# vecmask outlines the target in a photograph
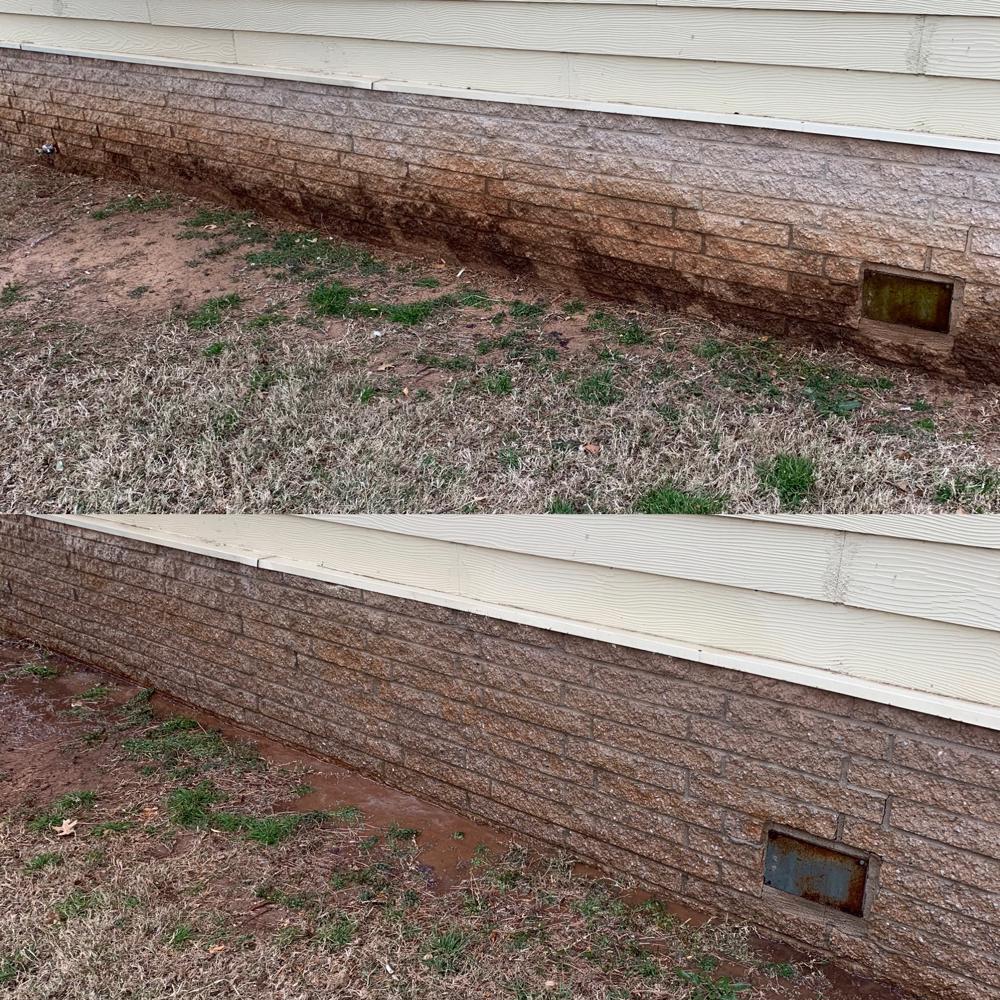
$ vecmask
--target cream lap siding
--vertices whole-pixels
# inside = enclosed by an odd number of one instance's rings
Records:
[[[267,569],[357,586],[615,643],[699,660],[1000,729],[1000,517],[875,518],[787,519],[672,517],[551,517],[448,515],[299,516],[121,515],[114,517],[55,517],[76,525],[237,560]],[[928,521],[935,523],[930,541],[925,537]]]
[[[229,0],[0,0],[0,42],[82,53],[97,53],[280,74],[306,74],[387,89],[423,87],[458,94],[469,91],[649,109],[1000,140],[1000,4],[989,0],[669,0],[624,3],[613,0],[244,0],[236,5]]]

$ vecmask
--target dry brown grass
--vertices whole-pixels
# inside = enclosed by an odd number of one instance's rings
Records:
[[[182,244],[224,293],[240,293],[245,303],[215,317],[144,314],[141,295],[130,313],[98,307],[97,277],[71,270],[24,287],[24,300],[0,312],[4,346],[0,359],[0,508],[6,511],[239,512],[583,511],[684,510],[708,497],[723,511],[907,512],[1000,509],[1000,398],[995,387],[959,387],[847,354],[778,346],[741,331],[645,310],[625,310],[581,302],[576,317],[567,298],[543,303],[538,315],[518,316],[516,301],[540,302],[542,291],[508,280],[393,256],[380,270],[355,266],[358,255],[305,281],[245,264],[247,246],[207,257],[226,238],[224,226]],[[346,282],[368,301],[396,305],[479,289],[489,303],[448,305],[412,326],[378,316],[318,317],[308,301],[318,281]],[[31,211],[56,216],[84,242],[96,222],[64,199],[84,197],[86,182],[70,181]],[[151,219],[174,245],[192,208],[186,205],[172,231],[163,212],[128,217],[104,239],[141,239]],[[812,468],[804,493],[779,489],[763,470],[779,455],[794,456]],[[0,188],[21,248],[31,227],[9,208],[38,180],[16,171],[0,175]],[[662,486],[674,490],[667,504],[642,500]],[[429,270],[440,288],[417,287]]]
[[[165,719],[148,716],[142,699],[123,705],[109,680],[104,698],[74,699],[63,724],[75,737],[22,755],[0,818],[0,993],[22,1000],[154,1000],[184,998],[416,1000],[420,998],[511,998],[515,1000],[733,1000],[737,997],[818,998],[826,996],[827,979],[808,964],[771,964],[754,949],[746,926],[720,921],[697,927],[673,917],[657,902],[628,902],[626,882],[577,874],[572,860],[512,846],[505,852],[475,852],[468,878],[447,892],[433,892],[415,831],[370,827],[362,815],[337,811],[315,816],[276,843],[265,846],[238,832],[222,832],[219,814],[196,826],[178,810],[177,790],[213,787],[219,800],[209,808],[269,819],[295,814],[273,812],[303,778],[300,768],[255,759],[252,747],[216,741],[211,732],[174,721],[166,751],[135,756],[135,748],[163,738]],[[27,779],[37,782],[87,781],[74,798],[57,807]],[[57,837],[52,810],[79,821],[73,836]],[[24,676],[18,665],[0,671],[0,683]],[[178,750],[169,740],[178,734],[196,741]],[[31,682],[41,688],[64,681],[40,676]],[[45,661],[44,653],[24,649],[25,660]],[[86,789],[96,789],[91,803],[75,804]],[[40,769],[36,758],[43,753],[57,756]],[[755,985],[737,988],[742,973]]]

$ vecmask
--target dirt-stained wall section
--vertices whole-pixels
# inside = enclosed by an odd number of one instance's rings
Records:
[[[0,630],[122,674],[269,735],[342,761],[371,776],[468,814],[564,847],[613,870],[625,870],[688,905],[735,914],[917,993],[952,1000],[1000,997],[1000,740],[997,732],[783,682],[205,557],[25,517],[0,518]],[[765,887],[765,847],[773,827],[825,843],[872,866],[858,918]],[[788,871],[779,867],[768,879],[784,885]]]
[[[39,53],[0,49],[0,150],[28,156],[50,143],[52,168],[115,174],[209,193],[299,219],[346,236],[433,245],[463,258],[491,261],[614,298],[638,298],[779,335],[798,335],[823,343],[850,341],[878,355],[979,378],[1000,379],[1000,157],[942,149],[652,118],[374,91]],[[911,279],[914,272],[949,282],[947,330],[891,325],[880,314],[864,317],[862,276],[873,269]],[[885,316],[912,313],[913,280],[897,288]]]

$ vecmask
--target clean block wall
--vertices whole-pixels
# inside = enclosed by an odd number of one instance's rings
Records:
[[[91,664],[108,668],[269,735],[340,760],[368,774],[495,824],[532,835],[614,870],[626,871],[675,899],[746,918],[850,965],[921,993],[962,1000],[1000,996],[1000,733],[792,684],[193,554],[23,516],[0,518],[0,628]],[[779,907],[762,889],[763,834],[773,822],[874,853],[881,859],[877,895],[867,920],[847,923],[804,908]]]

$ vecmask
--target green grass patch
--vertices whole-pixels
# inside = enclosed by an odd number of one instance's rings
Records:
[[[508,311],[511,318],[524,321],[540,318],[547,312],[547,304],[543,303],[529,303],[519,300],[515,300],[508,305]]]
[[[440,287],[441,282],[437,278],[431,277],[424,277],[413,280],[413,286],[434,289]]]
[[[478,341],[476,349],[478,354],[485,355],[497,350],[503,349],[508,350],[519,349],[523,347],[525,334],[521,331],[516,331],[501,336],[484,338]]]
[[[549,514],[568,515],[581,513],[580,509],[570,501],[560,498],[556,498],[547,505],[545,512]]]
[[[35,816],[28,823],[28,829],[34,832],[46,832],[59,825],[72,814],[92,808],[97,799],[97,795],[92,791],[84,790],[64,794],[53,803],[47,812]]]
[[[562,313],[567,316],[574,316],[583,313],[586,309],[586,303],[579,299],[573,299],[564,303],[561,308]]]
[[[25,300],[24,287],[22,284],[10,282],[5,284],[0,291],[0,307],[7,308]]]
[[[175,950],[182,950],[188,946],[196,938],[196,931],[190,924],[180,924],[171,932],[167,940],[167,945]]]
[[[202,331],[214,329],[223,323],[227,315],[240,306],[244,299],[237,293],[231,293],[224,296],[216,297],[208,300],[187,317],[187,323],[190,329],[197,331]]]
[[[465,355],[457,355],[449,357],[445,357],[429,352],[422,352],[413,359],[418,363],[430,367],[450,371],[468,371],[475,368],[474,360]]]
[[[891,380],[881,377],[860,376],[832,366],[818,365],[811,362],[801,362],[797,374],[804,384],[803,394],[820,416],[847,417],[860,409],[864,402],[866,390],[888,390],[894,388]]]
[[[474,308],[481,309],[490,308],[493,304],[492,299],[483,291],[476,289],[464,289],[454,295],[455,304],[465,308]]]
[[[202,352],[205,357],[214,358],[219,357],[233,346],[229,341],[214,341],[205,347]]]
[[[33,873],[42,871],[46,869],[58,866],[63,864],[64,860],[61,854],[54,852],[42,852],[29,859],[25,866],[26,871]]]
[[[634,511],[645,514],[672,514],[713,515],[721,513],[725,510],[728,500],[724,495],[708,491],[699,491],[683,490],[671,485],[665,485],[653,489],[637,501]]]
[[[359,302],[359,290],[335,281],[330,283],[317,285],[311,292],[309,296],[309,302],[315,313],[320,316],[343,317],[355,315]]]
[[[707,338],[694,348],[694,353],[708,361],[720,385],[749,396],[761,396],[774,399],[782,394],[777,382],[783,360],[769,340],[763,339],[742,343],[731,343]]]
[[[511,470],[515,470],[521,467],[522,459],[520,452],[515,448],[509,447],[500,450],[497,456],[499,463],[504,467]]]
[[[613,336],[623,345],[637,345],[649,342],[649,336],[641,324],[634,320],[624,320],[612,314],[600,310],[594,312],[589,319],[586,329],[592,331],[601,331]]]
[[[211,815],[211,806],[222,799],[222,795],[212,783],[205,781],[193,788],[181,788],[173,790],[167,798],[167,809],[169,818],[178,825],[185,827],[200,827],[207,826]]]
[[[81,699],[93,701],[102,700],[106,698],[112,692],[109,686],[101,684],[97,684],[80,694]]]
[[[365,275],[384,273],[387,269],[385,264],[366,250],[338,242],[315,232],[299,232],[288,231],[277,234],[268,248],[248,254],[247,261],[252,265],[286,272],[287,277],[304,280],[313,280],[322,276],[353,269]]]
[[[91,213],[91,217],[96,220],[103,220],[123,214],[147,214],[151,212],[171,208],[172,202],[167,195],[155,195],[147,199],[139,195],[129,195],[123,198],[109,202],[106,206]]]
[[[342,950],[354,940],[358,929],[357,923],[345,914],[334,915],[320,923],[317,927],[315,933],[315,940],[327,950],[336,951]]]
[[[577,396],[584,402],[596,405],[609,405],[619,402],[624,398],[624,394],[615,384],[614,373],[609,367],[582,379],[577,385]]]
[[[120,720],[122,728],[131,728],[146,724],[152,720],[153,716],[150,703],[155,691],[151,689],[142,689],[120,706],[116,713]]]
[[[715,977],[709,972],[698,970],[693,971],[678,969],[675,974],[688,988],[688,997],[692,1000],[738,1000],[741,994],[749,992],[752,988],[750,984],[734,980],[727,976]]]
[[[514,389],[512,376],[506,371],[492,371],[483,374],[480,380],[480,385],[487,394],[495,396],[504,396],[511,395]]]
[[[455,304],[452,296],[442,296],[435,299],[425,300],[409,303],[403,303],[371,306],[370,308],[380,316],[391,322],[403,325],[415,325],[427,321],[430,317],[443,308]]]
[[[800,509],[813,491],[816,481],[815,466],[812,460],[803,456],[787,454],[780,454],[758,466],[758,475],[764,488],[777,494],[782,510],[795,511]]]
[[[934,503],[941,505],[957,505],[973,513],[982,513],[991,509],[995,500],[1000,497],[1000,469],[985,467],[957,473],[950,478],[939,482],[933,494]]]
[[[460,971],[466,960],[466,954],[471,944],[471,936],[461,928],[453,927],[437,933],[428,938],[424,945],[424,963],[431,969],[443,975],[452,975]]]
[[[204,209],[182,223],[183,229],[181,237],[185,239],[216,241],[214,246],[204,255],[210,257],[218,257],[246,246],[267,242],[271,238],[267,231],[259,224],[254,213],[250,211],[239,211],[228,209]]]
[[[455,297],[450,295],[408,303],[384,304],[368,302],[361,297],[358,289],[335,281],[318,285],[310,292],[309,301],[315,313],[322,316],[376,318],[382,318],[390,322],[402,325],[416,325],[425,321],[441,310],[455,305]]]
[[[281,843],[301,828],[339,818],[336,813],[320,812],[293,813],[258,816],[232,811],[216,811],[212,807],[225,798],[211,782],[203,781],[193,788],[179,788],[170,793],[167,800],[168,815],[173,822],[186,828],[207,829],[240,835],[245,839],[267,847]]]
[[[37,966],[37,961],[31,952],[23,949],[4,956],[0,957],[0,986],[12,983],[22,974],[32,971]]]
[[[288,317],[286,313],[276,308],[268,308],[246,322],[247,329],[265,330],[288,321]]]
[[[116,820],[114,821],[108,821],[97,824],[91,829],[91,836],[100,838],[112,834],[128,832],[137,826],[133,821],[125,820]]]
[[[166,770],[176,771],[182,767],[188,773],[223,767],[234,767],[242,771],[261,769],[263,760],[252,746],[225,740],[218,732],[204,729],[194,720],[184,717],[173,717],[138,736],[122,740],[121,750],[128,759],[153,763]]]
[[[59,676],[58,671],[48,663],[33,663],[22,667],[21,670],[25,675],[32,676],[41,679],[50,679]]]
[[[86,916],[96,911],[101,906],[101,899],[95,894],[85,892],[81,890],[75,890],[53,908],[61,921],[66,921],[80,917]]]

